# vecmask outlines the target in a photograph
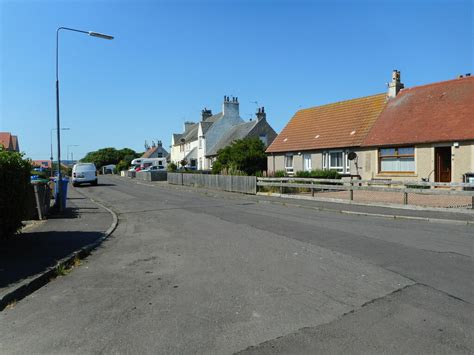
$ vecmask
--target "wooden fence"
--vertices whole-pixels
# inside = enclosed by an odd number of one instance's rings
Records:
[[[167,172],[165,171],[139,171],[141,172],[136,172],[135,176],[137,180],[152,181],[167,181]]]
[[[256,194],[257,190],[257,179],[253,176],[237,176],[221,175],[199,174],[173,173],[168,173],[167,180],[170,184],[190,186],[201,187],[212,189],[251,194]]]
[[[474,208],[474,184],[470,183],[447,183],[433,182],[411,181],[373,180],[352,180],[330,179],[299,178],[295,177],[274,178],[258,178],[257,179],[257,189],[260,187],[278,187],[282,195],[287,188],[300,189],[309,189],[314,197],[315,191],[347,191],[349,200],[354,200],[354,191],[365,191],[394,192],[403,193],[403,203],[408,205],[408,194],[456,196],[468,196],[472,198],[472,208]]]

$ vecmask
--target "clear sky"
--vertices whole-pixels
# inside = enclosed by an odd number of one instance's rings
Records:
[[[116,39],[107,41],[72,32],[62,32],[60,36],[61,125],[71,129],[62,133],[62,155],[65,159],[68,144],[76,159],[102,147],[131,148],[142,152],[144,141],[161,139],[168,149],[172,133],[181,131],[185,120],[197,121],[204,106],[220,113],[223,95],[239,96],[241,117],[247,120],[256,110],[255,101],[264,106],[270,123],[278,133],[298,109],[383,92],[394,68],[400,70],[406,87],[456,78],[458,74],[473,72],[473,0],[391,0],[317,1],[280,0],[120,1],[44,1],[0,0],[0,131],[9,131],[19,136],[21,150],[33,159],[49,159],[50,130],[55,127],[55,32],[57,27],[64,26],[112,34]]]

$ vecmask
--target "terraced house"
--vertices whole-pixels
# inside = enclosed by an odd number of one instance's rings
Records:
[[[456,79],[405,89],[400,80],[400,72],[395,70],[387,92],[371,96],[324,105],[298,111],[267,150],[269,175],[278,170],[285,170],[289,175],[301,170],[324,169],[335,169],[343,175],[367,179],[420,180],[442,182],[460,182],[465,181],[467,174],[474,172],[474,78],[467,74]]]
[[[272,143],[277,135],[267,121],[264,107],[258,109],[255,119],[246,122],[240,117],[239,110],[239,103],[238,98],[231,98],[225,95],[221,113],[213,115],[211,110],[205,108],[201,113],[201,119],[198,123],[190,122],[185,122],[184,127],[184,132],[180,134],[173,134],[172,138],[171,155],[171,161],[179,165],[181,161],[185,161],[188,168],[203,170],[211,169],[213,162],[216,158],[219,150],[229,145],[235,140],[253,137],[258,137],[267,146]]]

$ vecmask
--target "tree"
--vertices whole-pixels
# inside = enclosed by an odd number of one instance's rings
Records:
[[[99,168],[105,165],[113,164],[116,165],[120,163],[120,165],[126,168],[129,166],[132,160],[140,156],[140,155],[133,150],[129,148],[124,148],[120,150],[110,147],[104,148],[91,152],[87,153],[85,157],[80,162],[91,162],[95,164],[97,168]]]
[[[232,173],[238,172],[242,172],[248,175],[254,175],[259,172],[266,170],[267,160],[265,153],[265,144],[258,138],[245,138],[247,139],[237,140],[230,145],[218,151],[217,158],[213,165],[212,172],[218,174],[225,170]]]

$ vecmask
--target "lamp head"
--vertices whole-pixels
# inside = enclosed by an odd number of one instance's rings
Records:
[[[114,39],[114,37],[109,35],[96,32],[92,31],[90,31],[87,33],[91,36],[100,38],[110,40]]]

